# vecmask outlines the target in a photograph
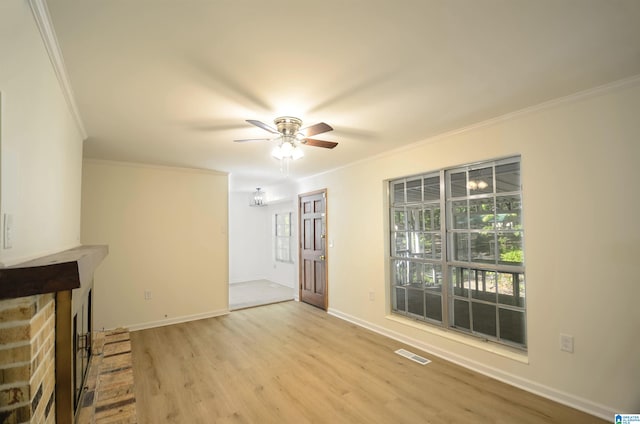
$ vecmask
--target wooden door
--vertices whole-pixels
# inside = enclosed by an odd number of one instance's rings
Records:
[[[323,309],[327,310],[327,284],[326,237],[326,190],[299,195],[300,251],[300,300]]]

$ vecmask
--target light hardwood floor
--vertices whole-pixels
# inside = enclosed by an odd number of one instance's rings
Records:
[[[504,423],[515,424],[538,423],[601,423],[605,421],[512,387],[333,317],[316,308],[298,302],[287,302],[238,311],[226,316],[131,333],[137,406],[139,423],[295,423]],[[422,366],[394,353],[400,347],[431,359],[432,363]]]

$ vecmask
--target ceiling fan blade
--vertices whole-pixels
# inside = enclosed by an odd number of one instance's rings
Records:
[[[300,132],[307,137],[317,135],[326,132],[334,130],[331,126],[323,122],[301,129]]]
[[[255,142],[270,141],[270,139],[237,139],[239,140],[234,140],[234,142]]]
[[[279,132],[275,129],[268,125],[260,121],[254,120],[246,120],[246,122],[261,128],[265,130],[274,134],[279,134]]]
[[[333,142],[322,140],[306,138],[302,140],[303,144],[316,147],[320,147],[332,149],[336,147],[338,144],[337,142]]]

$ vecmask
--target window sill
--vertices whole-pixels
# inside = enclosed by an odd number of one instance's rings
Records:
[[[483,340],[457,332],[435,327],[431,325],[397,315],[387,315],[385,319],[422,331],[470,346],[476,348],[516,361],[526,364],[530,363],[526,352],[490,341]]]

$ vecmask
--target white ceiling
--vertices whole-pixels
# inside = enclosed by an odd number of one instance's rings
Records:
[[[233,139],[269,137],[267,132],[244,122],[250,118],[271,124],[278,115],[299,116],[307,126],[322,121],[334,126],[335,131],[314,137],[340,143],[334,150],[304,146],[305,157],[291,165],[291,178],[305,177],[486,119],[640,73],[640,0],[321,0],[47,0],[82,120],[86,128],[85,157],[212,169],[231,173],[233,189],[246,190],[283,180],[278,163],[270,157],[271,143],[233,143]]]

